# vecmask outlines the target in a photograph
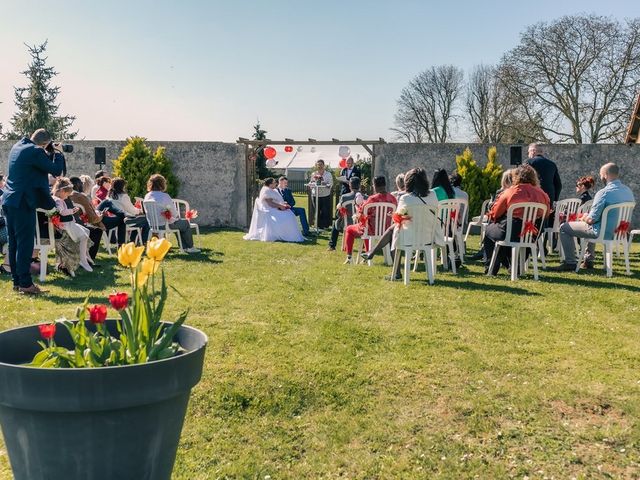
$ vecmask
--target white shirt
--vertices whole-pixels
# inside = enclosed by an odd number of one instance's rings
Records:
[[[325,170],[322,176],[321,185],[325,185],[330,188],[320,188],[318,192],[318,197],[328,197],[331,193],[331,188],[333,183],[333,179],[332,174]],[[315,175],[320,173],[317,171],[312,174],[311,180],[313,181]]]
[[[117,199],[111,198],[110,199],[115,207],[119,208],[121,210],[128,216],[136,216],[142,213],[142,210],[135,207],[132,202],[128,194],[124,193],[123,194],[119,194]]]

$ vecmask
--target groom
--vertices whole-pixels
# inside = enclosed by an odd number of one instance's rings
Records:
[[[305,209],[301,207],[295,207],[295,200],[293,196],[292,192],[288,187],[288,180],[286,176],[281,176],[278,180],[278,186],[277,190],[281,195],[286,203],[291,207],[291,211],[298,217],[299,217],[303,232],[303,236],[309,236],[309,227],[306,215]]]

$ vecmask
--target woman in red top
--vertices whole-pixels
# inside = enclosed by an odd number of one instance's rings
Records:
[[[107,198],[109,190],[111,186],[111,180],[108,176],[104,176],[99,178],[96,182],[99,188],[97,190],[95,194],[96,198],[100,201],[104,200]]]
[[[493,205],[488,215],[490,222],[486,229],[484,245],[486,253],[485,268],[487,274],[495,246],[495,242],[506,239],[507,213],[510,206],[517,203],[532,202],[544,204],[547,208],[547,216],[550,210],[550,203],[548,195],[541,189],[539,179],[535,170],[531,166],[524,164],[514,170],[512,175],[513,185],[504,191]],[[510,248],[500,247],[492,275],[497,275],[500,265],[509,266],[511,253]],[[516,209],[513,214],[512,241],[517,241],[522,228],[522,209]],[[541,220],[535,224],[540,230]]]

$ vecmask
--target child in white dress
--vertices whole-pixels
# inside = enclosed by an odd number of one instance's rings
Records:
[[[53,187],[53,198],[56,204],[56,208],[60,217],[60,227],[66,231],[68,235],[75,243],[79,244],[79,265],[88,272],[92,272],[93,270],[88,261],[88,252],[89,230],[85,227],[75,222],[74,214],[78,212],[78,207],[70,208],[66,205],[65,200],[73,193],[73,187],[69,179],[64,177],[60,177],[56,181]]]

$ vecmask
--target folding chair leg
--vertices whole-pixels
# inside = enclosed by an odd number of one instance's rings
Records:
[[[612,277],[612,272],[613,252],[614,246],[612,245],[607,246],[609,247],[605,246],[606,250],[605,256],[606,270],[606,274],[608,278]]]
[[[417,270],[421,252],[418,250],[417,252],[416,250],[415,256],[413,270],[415,273]]]
[[[538,252],[536,247],[532,247],[532,261],[534,276],[534,280],[538,281],[539,280],[538,273],[538,269],[537,256]]]
[[[452,271],[453,274],[457,274],[457,271],[455,261],[455,254],[453,246],[453,244],[452,244],[448,247],[449,253],[449,259],[451,263],[451,267]]]
[[[546,260],[544,252],[544,243],[543,245],[542,234],[538,239],[538,247],[537,247],[539,258],[540,256],[541,264],[543,269],[546,269]]]
[[[579,257],[577,258],[576,267],[576,273],[578,273],[580,269],[580,265],[586,253],[588,245],[588,243],[585,239],[580,241],[579,253]],[[606,251],[606,246],[605,249]]]
[[[492,255],[487,275],[491,275],[493,271],[495,266],[495,262],[497,261],[498,250],[500,246],[496,244]]]
[[[518,277],[517,276],[518,265],[519,255],[518,256],[520,248],[516,247],[512,247],[511,258],[511,279],[512,281],[516,281]]]
[[[40,273],[39,278],[40,282],[44,282],[46,280],[48,261],[48,249],[42,249],[41,247],[40,252]]]
[[[434,265],[432,252],[434,251],[429,247],[424,250],[424,255],[425,265],[427,276],[428,281],[430,285],[434,285]]]
[[[464,239],[465,243],[466,242],[470,233],[470,228],[471,230],[472,225],[473,224],[469,223],[467,229]]]
[[[627,275],[631,275],[630,267],[629,254],[629,243],[625,242],[622,247],[623,247],[624,258],[625,262],[626,273]]]

